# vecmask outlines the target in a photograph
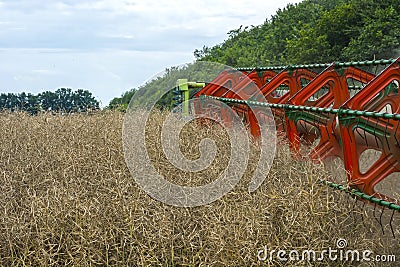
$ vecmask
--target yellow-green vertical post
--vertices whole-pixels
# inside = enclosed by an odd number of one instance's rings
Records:
[[[178,79],[177,81],[179,90],[182,92],[183,99],[182,106],[182,114],[184,115],[188,115],[189,113],[189,91],[188,80],[186,79]]]

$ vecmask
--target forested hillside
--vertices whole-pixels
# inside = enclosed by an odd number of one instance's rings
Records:
[[[200,50],[196,49],[194,53],[197,61],[208,61],[217,62],[234,67],[241,67],[314,63],[323,63],[337,61],[367,60],[398,57],[400,53],[400,0],[305,0],[298,4],[290,4],[284,8],[277,11],[275,15],[267,19],[262,25],[254,26],[242,26],[238,29],[229,32],[227,40],[212,47],[204,47]],[[110,106],[116,107],[116,103],[127,106],[129,100],[125,94],[120,98],[114,99]],[[170,96],[162,103],[171,108]],[[171,72],[183,70],[172,69],[165,72],[170,77],[174,77]],[[151,83],[160,81],[153,81],[143,87],[148,86],[152,87]]]
[[[286,8],[278,10],[276,14],[259,26],[245,27],[230,31],[228,39],[222,43],[210,48],[206,47],[194,52],[196,59],[220,62],[234,67],[245,66],[310,63],[339,61],[362,60],[377,58],[387,58],[399,56],[400,38],[400,0],[305,0],[295,5],[290,4]]]

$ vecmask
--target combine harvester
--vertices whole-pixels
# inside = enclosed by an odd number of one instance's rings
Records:
[[[393,60],[383,60],[322,64],[245,68],[222,71],[214,80],[207,84],[195,94],[194,98],[211,98],[225,103],[238,113],[249,126],[251,134],[255,137],[260,136],[260,128],[253,110],[261,112],[266,106],[271,108],[278,132],[287,137],[293,154],[302,156],[302,147],[306,146],[311,147],[310,158],[317,162],[328,161],[339,157],[344,163],[348,182],[347,186],[328,181],[323,182],[329,186],[345,191],[366,202],[395,211],[400,211],[400,200],[392,194],[377,192],[376,186],[386,179],[393,179],[395,173],[400,171],[400,97],[399,93],[400,75],[400,58]],[[368,168],[362,168],[361,159],[367,150],[374,150],[379,156],[371,161]],[[195,104],[195,113],[209,112],[200,104]],[[224,112],[220,112],[221,120],[229,121]],[[263,101],[257,99],[261,93]],[[237,75],[240,70],[242,78]]]

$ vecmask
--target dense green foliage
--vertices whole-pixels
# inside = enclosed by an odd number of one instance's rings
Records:
[[[323,62],[362,60],[370,60],[374,58],[388,58],[398,56],[400,45],[400,1],[396,0],[305,0],[298,4],[290,4],[282,10],[280,9],[271,19],[267,20],[261,25],[254,27],[241,27],[236,30],[230,31],[228,39],[222,43],[211,48],[205,47],[201,50],[196,50],[194,54],[198,60],[215,61],[235,67],[286,64],[299,64]]]
[[[400,42],[400,0],[305,0],[298,4],[289,4],[284,9],[280,9],[271,18],[266,20],[262,25],[249,27],[241,27],[228,33],[228,39],[222,43],[211,47],[204,46],[202,49],[193,51],[197,61],[217,62],[234,67],[319,63],[339,61],[368,60],[386,58],[393,58],[399,56]],[[164,77],[149,82],[144,86],[153,88],[171,85],[178,78],[191,78],[183,75],[185,70],[172,68],[167,70]],[[114,107],[116,102],[128,106],[129,100],[128,95],[132,90],[122,96],[111,101],[110,107]],[[160,103],[161,107],[172,107],[172,94],[167,94]],[[162,91],[150,91],[144,94],[156,93],[155,97]]]
[[[29,94],[23,92],[18,94],[8,93],[9,94],[4,93],[0,94],[0,110],[12,112],[17,111],[24,111],[34,115],[41,111],[64,112],[68,113],[73,112],[84,112],[95,109],[99,109],[99,103],[88,90],[78,89],[76,92],[69,88],[60,88],[54,92],[48,91],[35,95],[28,93]]]
[[[125,112],[128,106],[129,102],[134,95],[137,90],[134,88],[128,91],[127,91],[120,96],[122,97],[116,97],[111,100],[107,108],[108,109],[113,109]]]

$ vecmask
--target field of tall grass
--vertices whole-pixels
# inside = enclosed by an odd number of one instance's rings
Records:
[[[272,168],[261,187],[252,193],[248,193],[248,184],[256,163],[258,148],[256,144],[251,145],[251,156],[246,173],[234,190],[211,204],[193,208],[180,208],[166,205],[151,198],[138,186],[125,164],[122,148],[122,132],[123,114],[118,112],[99,112],[92,114],[52,115],[0,114],[0,266],[109,266],[271,266],[316,265],[341,266],[358,265],[358,262],[330,261],[327,257],[317,262],[299,261],[259,260],[256,254],[267,246],[268,250],[299,250],[312,249],[318,251],[336,247],[336,241],[341,238],[347,240],[347,248],[361,251],[369,249],[376,254],[395,254],[400,261],[399,230],[400,221],[396,213],[393,223],[397,236],[394,240],[387,224],[383,229],[377,221],[381,213],[378,208],[374,214],[373,208],[318,183],[318,179],[329,179],[332,175],[320,165],[313,164],[305,160],[293,161],[285,144],[280,144]],[[148,132],[148,150],[152,161],[158,170],[168,179],[177,183],[193,185],[204,184],[221,172],[229,158],[229,141],[223,129],[216,125],[203,126],[192,123],[183,129],[185,133],[181,134],[181,149],[188,158],[196,158],[199,154],[197,143],[203,136],[213,138],[218,146],[218,155],[210,168],[197,174],[185,174],[168,163],[160,148],[159,127],[165,114],[155,111],[148,126],[153,130]],[[382,221],[385,225],[391,215],[391,211],[384,211]],[[361,266],[383,266],[380,262],[363,262]]]

